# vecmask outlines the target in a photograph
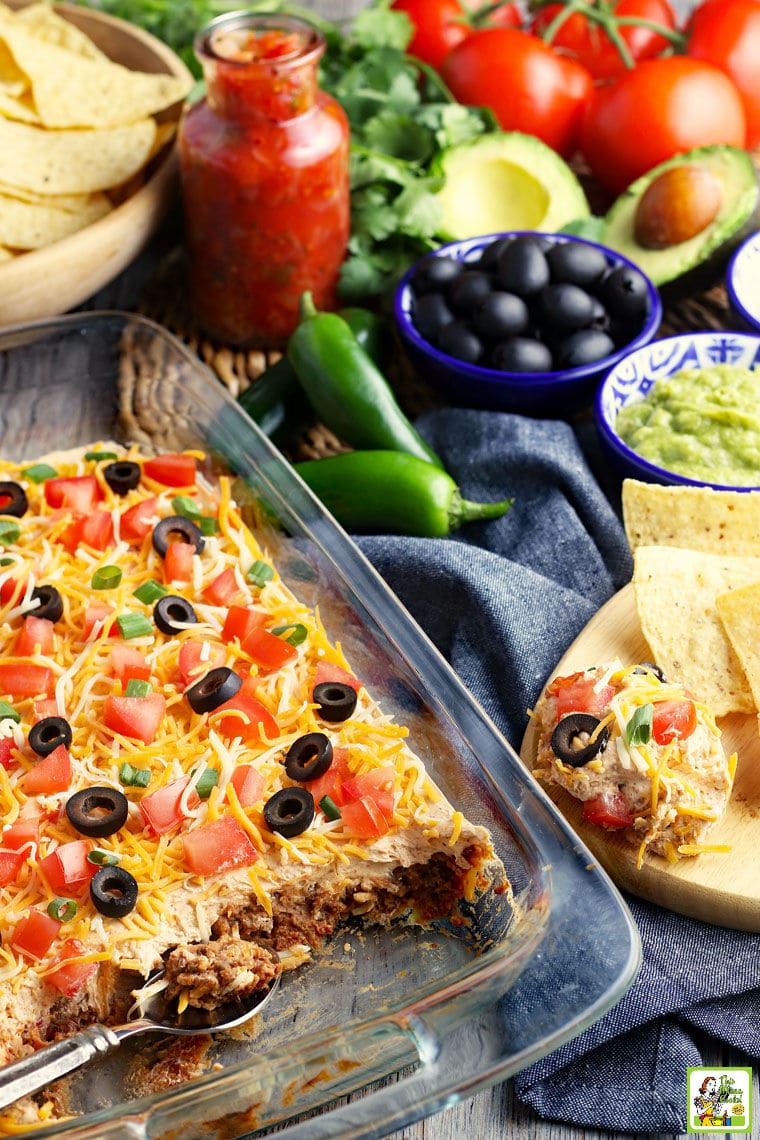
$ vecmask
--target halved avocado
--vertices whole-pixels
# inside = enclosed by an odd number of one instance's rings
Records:
[[[716,145],[696,149],[663,162],[638,179],[613,203],[605,217],[600,241],[621,253],[637,264],[660,289],[664,300],[671,301],[708,288],[719,280],[733,251],[744,238],[757,229],[760,222],[760,182],[754,162],[745,150],[729,146]],[[720,191],[719,207],[712,220],[693,236],[662,248],[647,248],[637,239],[636,218],[639,205],[646,191],[663,172],[685,165],[705,170],[714,176]]]
[[[438,195],[442,211],[439,236],[448,241],[510,230],[529,230],[558,231],[569,221],[590,216],[590,207],[580,183],[571,169],[554,150],[537,138],[520,132],[494,132],[447,149],[437,158],[436,171],[446,179]]]

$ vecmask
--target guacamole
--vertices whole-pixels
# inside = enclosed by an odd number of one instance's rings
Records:
[[[618,414],[615,427],[624,443],[648,462],[693,479],[730,486],[760,486],[760,372],[728,364],[698,369],[685,369],[657,381],[644,399],[627,403]]]

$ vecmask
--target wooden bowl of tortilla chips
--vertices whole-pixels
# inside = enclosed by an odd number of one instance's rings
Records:
[[[194,80],[182,61],[164,44],[135,26],[88,8],[74,5],[0,0],[0,326],[53,316],[75,307],[120,273],[148,243],[178,190],[178,171],[174,137],[184,101]]]

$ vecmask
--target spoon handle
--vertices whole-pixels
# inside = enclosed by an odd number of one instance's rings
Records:
[[[93,1025],[71,1037],[54,1043],[39,1050],[32,1054],[0,1069],[0,1109],[22,1097],[36,1091],[62,1076],[74,1070],[99,1055],[104,1055],[118,1047],[121,1039],[113,1031],[103,1025]]]

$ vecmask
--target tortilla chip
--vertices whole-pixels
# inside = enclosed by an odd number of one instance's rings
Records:
[[[663,545],[718,554],[756,556],[760,551],[760,491],[721,491],[699,486],[665,486],[628,479],[623,481],[622,496],[623,518],[626,533],[632,551],[643,545]]]
[[[104,189],[125,181],[143,166],[152,148],[156,131],[155,121],[149,118],[127,126],[98,130],[49,131],[0,118],[0,181],[41,194],[85,194]]]
[[[86,195],[78,194],[62,195],[40,194],[20,187],[16,187],[6,183],[0,182],[0,196],[14,198],[20,201],[52,206],[58,209],[76,212],[81,208],[83,200]]]
[[[13,259],[14,255],[12,251],[4,246],[0,246],[0,264],[4,263]]]
[[[30,4],[14,13],[1,4],[0,9],[4,17],[7,11],[21,26],[38,38],[87,58],[100,60],[107,59],[106,55],[95,45],[91,39],[71,22],[60,17],[48,3],[39,2]]]
[[[17,96],[8,93],[0,87],[0,115],[14,120],[39,125],[40,121],[36,110],[32,104],[28,93]]]
[[[112,210],[110,200],[102,193],[82,196],[77,210],[63,209],[47,204],[24,202],[18,199],[0,195],[0,243],[23,250],[37,249],[62,239],[96,221]]]
[[[756,710],[760,710],[760,638],[757,633],[760,629],[760,582],[719,595],[716,600],[716,607],[730,642],[740,661],[751,690]]]
[[[637,612],[642,629],[655,661],[668,677],[681,682],[699,699],[707,703],[718,716],[733,712],[754,712],[755,702],[739,658],[728,638],[717,609],[717,598],[729,591],[760,582],[760,557],[729,556],[664,546],[640,546],[635,550],[633,579]]]

